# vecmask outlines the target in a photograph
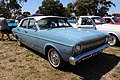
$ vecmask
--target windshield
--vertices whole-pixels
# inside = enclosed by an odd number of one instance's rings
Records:
[[[46,28],[44,29],[51,28],[55,28],[68,27],[72,27],[67,21],[65,18],[57,18],[53,17],[55,18],[51,17],[52,18],[48,17],[50,18],[44,18],[40,20],[37,21],[38,26],[41,28]]]
[[[78,20],[74,17],[69,17],[71,18],[67,18],[67,21],[70,23],[76,23],[77,21]]]
[[[107,24],[107,22],[100,17],[92,17],[94,18],[90,18],[95,22],[96,25],[101,24]]]
[[[120,22],[120,20],[118,18],[114,17],[112,18],[114,22]]]

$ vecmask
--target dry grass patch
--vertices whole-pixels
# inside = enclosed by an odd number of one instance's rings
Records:
[[[93,58],[89,59],[85,61],[82,61],[79,65],[75,66],[68,65],[68,66],[61,70],[56,69],[52,67],[43,55],[37,55],[40,54],[36,52],[25,47],[21,47],[17,45],[16,41],[0,41],[0,80],[109,80],[120,80],[120,64],[118,64],[120,61],[120,47],[110,47],[105,50],[99,55]]]

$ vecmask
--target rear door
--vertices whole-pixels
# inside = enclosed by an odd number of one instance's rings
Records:
[[[22,43],[27,44],[27,39],[26,35],[27,37],[26,31],[28,24],[28,19],[24,19],[21,23],[19,27],[17,29],[19,33],[18,32],[18,37],[21,39]]]

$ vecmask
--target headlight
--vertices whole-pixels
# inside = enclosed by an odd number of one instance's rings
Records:
[[[81,51],[81,45],[76,45],[75,47],[74,45],[73,52],[76,53],[80,53]]]

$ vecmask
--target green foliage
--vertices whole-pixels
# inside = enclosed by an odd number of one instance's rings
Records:
[[[74,4],[74,10],[75,8],[74,13],[75,11],[76,15],[80,16],[81,15],[98,15],[103,16],[108,12],[110,7],[112,6],[116,6],[115,5],[112,1],[104,0],[77,0]],[[69,3],[70,5],[72,4],[70,3]],[[69,6],[68,9],[69,11]]]
[[[74,3],[74,6],[75,10],[74,10],[77,16],[78,14],[78,16],[81,15],[91,15],[96,13],[96,9],[97,5],[96,6],[97,1],[95,0],[78,0]]]
[[[30,12],[23,12],[23,15],[24,17],[28,17],[30,14]]]
[[[71,13],[75,13],[77,16],[84,15],[97,15],[104,16],[109,10],[113,5],[115,8],[115,4],[112,1],[108,0],[77,0],[73,3],[69,2],[71,3],[68,3],[67,7],[63,7],[63,4],[59,2],[61,1],[59,0],[43,0],[42,2],[42,6],[39,6],[38,11],[37,9],[36,13],[41,13],[47,15],[65,16],[71,16]],[[21,12],[21,9],[25,1],[26,2],[28,1],[26,0],[0,0],[0,14],[3,14],[6,18],[10,18],[10,17],[12,13]],[[29,12],[25,12],[24,15],[27,16],[29,15]]]
[[[114,3],[112,1],[104,0],[99,0],[98,3],[98,11],[99,15],[103,16],[108,12],[111,7],[112,6],[116,7]]]
[[[75,11],[74,12],[75,7],[73,3],[70,2],[67,6],[67,10],[68,14],[74,13]]]
[[[68,3],[67,8],[63,7],[62,2],[61,4],[59,0],[43,0],[42,4],[36,12],[36,13],[40,13],[48,15],[52,15],[65,16],[71,16],[71,13],[75,13],[77,16],[84,15],[98,15],[103,16],[108,12],[110,7],[112,6],[116,6],[115,5],[112,1],[104,0],[76,0],[76,2],[74,3]]]
[[[35,12],[37,13],[41,13],[47,15],[52,15],[61,16],[65,16],[63,15],[64,13],[65,8],[63,7],[62,2],[61,4],[59,0],[43,0],[42,4],[43,5],[39,7],[38,11]]]
[[[113,13],[112,16],[120,17],[120,13]]]
[[[27,1],[28,0],[0,0],[0,14],[3,14],[5,16],[3,17],[10,18],[12,13],[19,12],[21,11],[22,5],[20,5]]]
[[[9,16],[10,14],[9,15],[9,10],[10,9],[6,8],[6,4],[2,1],[0,1],[0,14],[3,16]]]
[[[37,9],[36,13],[40,13],[48,15],[52,15],[65,16],[71,16],[71,13],[75,13],[77,15],[75,16],[86,15],[98,15],[103,16],[108,12],[112,5],[113,6],[115,7],[115,5],[112,1],[106,0],[76,0],[73,4],[72,2],[68,3],[67,7],[63,7],[62,3],[60,3],[60,0],[43,0],[42,5],[43,6],[39,6],[38,11]]]
[[[69,12],[73,12],[74,10],[74,4],[73,3],[69,3],[67,6]]]

